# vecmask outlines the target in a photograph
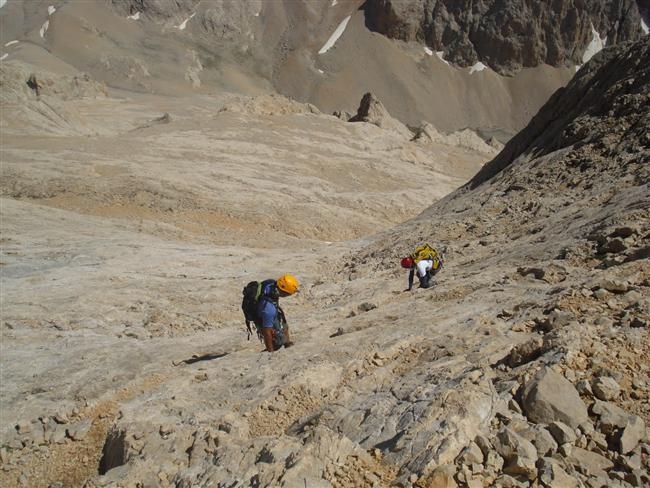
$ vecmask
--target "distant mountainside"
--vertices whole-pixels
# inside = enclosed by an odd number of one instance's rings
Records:
[[[405,124],[420,125],[424,120],[445,133],[470,128],[489,135],[499,134],[502,143],[523,127],[555,90],[567,83],[579,65],[604,46],[644,35],[640,12],[633,0],[550,2],[514,1],[354,0],[269,1],[129,0],[58,0],[9,0],[0,7],[0,40],[3,60],[24,60],[36,69],[40,66],[72,74],[76,70],[113,88],[170,95],[207,94],[226,91],[254,95],[276,92],[296,100],[313,104],[325,112],[343,111],[354,113],[364,93],[373,92],[391,113]]]
[[[598,0],[554,2],[543,2],[527,0],[474,0],[462,2],[450,0],[368,0],[364,7],[368,28],[391,38],[422,43],[441,53],[445,59],[460,66],[470,66],[480,61],[501,74],[511,75],[524,67],[532,67],[544,64],[555,66],[581,65],[585,60],[585,52],[598,46],[637,39],[644,34],[641,25],[641,17],[635,0]]]
[[[518,160],[537,158],[574,146],[576,157],[561,173],[565,175],[577,166],[583,177],[588,173],[606,174],[610,177],[634,174],[638,178],[643,174],[648,178],[647,170],[650,157],[650,37],[646,37],[637,43],[624,43],[620,49],[607,49],[598,54],[598,62],[584,66],[568,85],[557,92],[532,120],[528,126],[513,138],[496,158],[484,166],[468,185],[475,187],[488,180]]]

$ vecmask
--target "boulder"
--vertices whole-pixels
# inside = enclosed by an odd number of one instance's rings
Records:
[[[483,464],[484,460],[484,456],[482,451],[478,445],[474,442],[470,442],[470,443],[461,453],[458,457],[456,461],[461,464],[466,465],[479,464]]]
[[[534,337],[528,341],[514,346],[510,353],[501,361],[512,368],[513,368],[529,362],[537,358],[541,355],[543,344],[543,339],[540,337]]]
[[[500,455],[506,460],[506,464],[503,470],[504,473],[517,476],[521,475],[531,480],[535,479],[536,475],[536,469],[535,465],[537,458],[537,451],[531,442],[527,440],[507,427],[500,430],[495,441],[495,448]]]
[[[395,132],[406,138],[411,139],[412,135],[411,131],[403,124],[392,117],[384,106],[372,93],[368,92],[362,98],[356,115],[350,118],[348,122],[367,122],[386,130]]]
[[[589,420],[586,406],[571,383],[550,368],[545,367],[536,374],[524,387],[522,394],[522,406],[527,417],[531,420],[538,423],[549,423],[560,421],[574,428]]]
[[[441,465],[435,469],[433,473],[429,477],[425,485],[428,488],[456,488],[459,486],[454,479],[455,469],[452,465]]]
[[[577,447],[573,447],[567,455],[567,461],[571,463],[576,469],[578,471],[586,476],[593,477],[600,477],[607,478],[607,474],[606,471],[612,469],[614,465],[612,461],[596,453]]]
[[[540,328],[545,332],[550,332],[557,329],[561,328],[567,325],[574,319],[573,315],[569,312],[560,310],[552,310],[549,314],[540,324]]]
[[[595,289],[601,288],[610,292],[619,294],[626,293],[629,289],[628,283],[618,280],[605,278],[599,281]]]
[[[618,444],[619,444],[618,449],[621,454],[627,454],[634,450],[640,441],[645,438],[646,432],[645,422],[638,416],[634,415],[630,415],[627,420],[626,424],[623,428]]]
[[[612,378],[608,376],[600,376],[602,377],[595,378],[592,383],[592,390],[595,396],[600,400],[608,401],[617,398],[620,393],[620,387],[618,383]]]
[[[598,416],[599,420],[597,425],[600,431],[605,434],[608,435],[612,434],[615,429],[622,429],[628,424],[628,414],[619,407],[611,403],[596,400],[591,410],[594,415]]]
[[[538,457],[551,456],[558,450],[558,444],[549,431],[543,425],[530,425],[529,427],[517,432],[523,437],[530,441],[535,447],[537,451]]]
[[[92,425],[92,421],[90,419],[86,419],[70,425],[67,429],[68,437],[75,441],[83,440],[88,433]]]
[[[575,477],[568,475],[560,463],[555,459],[546,457],[539,460],[539,479],[543,486],[550,488],[560,487],[567,488],[577,488],[581,486],[579,481]]]
[[[565,424],[561,422],[552,422],[548,427],[549,432],[550,432],[559,445],[576,442],[577,437],[575,431]]]

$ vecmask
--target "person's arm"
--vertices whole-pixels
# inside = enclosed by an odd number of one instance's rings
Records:
[[[252,334],[251,321],[247,319],[245,320],[247,331],[248,331],[248,335],[247,340],[250,340],[250,338]]]
[[[412,288],[414,279],[414,275],[415,269],[413,268],[411,268],[409,274],[408,283],[408,287],[407,291],[410,291]]]

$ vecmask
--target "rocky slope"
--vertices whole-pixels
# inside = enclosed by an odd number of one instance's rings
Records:
[[[639,39],[643,34],[639,9],[635,0],[599,0],[560,2],[544,2],[517,0],[504,2],[478,0],[462,2],[442,0],[368,0],[364,5],[366,21],[370,29],[395,39],[420,42],[441,53],[448,61],[464,66],[471,66],[480,61],[500,73],[511,75],[522,68],[548,64],[554,66],[571,66],[583,64],[588,46],[593,42],[613,44],[624,41]]]
[[[502,331],[486,330],[487,337],[507,330],[522,341],[491,363],[492,383],[505,403],[492,419],[487,438],[479,436],[458,456],[455,468],[437,467],[434,476],[442,486],[454,486],[451,476],[462,486],[642,486],[650,483],[646,427],[649,417],[646,355],[648,351],[650,236],[647,231],[650,220],[649,163],[650,41],[646,40],[603,53],[547,104],[533,122],[467,185],[371,246],[359,259],[380,259],[389,275],[399,255],[391,244],[405,234],[410,247],[424,239],[438,240],[458,266],[442,282],[463,293],[493,297],[494,306],[480,315],[483,323]],[[447,307],[448,290],[444,286],[433,300]],[[471,281],[461,267],[477,269]],[[357,259],[350,260],[349,269],[363,268]],[[569,437],[558,436],[558,424],[569,433]],[[485,357],[476,349],[476,361]],[[629,435],[635,447],[625,443]],[[493,341],[486,337],[482,347]]]
[[[69,100],[63,107],[83,118],[84,135],[69,127],[43,125],[36,110],[20,123],[36,123],[28,134],[3,114],[2,177],[2,437],[0,482],[5,486],[342,487],[466,487],[647,486],[650,481],[648,422],[649,285],[648,82],[650,38],[601,53],[472,183],[424,209],[481,167],[481,155],[436,140],[408,141],[395,121],[380,128],[388,114],[371,98],[361,122],[346,122],[286,99],[113,97]],[[250,278],[274,276],[290,269],[303,283],[301,294],[284,300],[296,346],[268,355],[242,332],[240,289]],[[424,239],[444,250],[446,263],[433,289],[405,293],[406,278],[398,259]],[[15,85],[15,98],[39,107],[52,101],[46,89],[39,95]],[[422,210],[421,214],[393,229],[377,232]],[[21,65],[3,64],[8,79]],[[554,125],[559,106],[563,120]]]

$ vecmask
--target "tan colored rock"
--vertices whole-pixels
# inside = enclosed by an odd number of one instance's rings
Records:
[[[646,437],[646,427],[643,419],[635,415],[630,415],[627,420],[626,424],[623,428],[619,441],[619,451],[623,454],[627,454],[634,450],[640,441]]]
[[[599,399],[605,401],[609,401],[617,398],[620,393],[621,388],[617,382],[613,378],[606,376],[600,376],[595,378],[591,385],[594,395]]]
[[[586,406],[571,383],[549,368],[545,367],[532,379],[525,385],[522,395],[522,406],[528,418],[539,423],[550,423],[554,421],[561,421],[574,428],[584,422],[589,422]]]
[[[539,478],[543,486],[550,488],[560,487],[567,488],[578,488],[581,486],[579,481],[574,477],[568,474],[557,460],[549,457],[545,457],[540,460]]]

